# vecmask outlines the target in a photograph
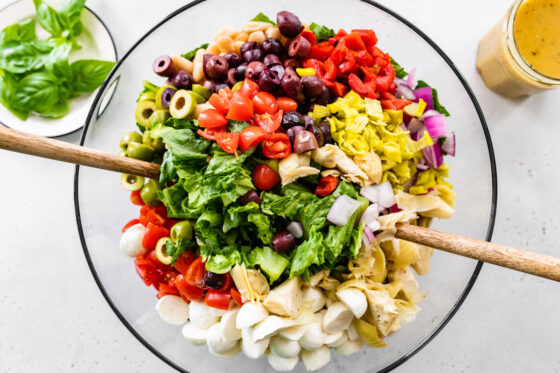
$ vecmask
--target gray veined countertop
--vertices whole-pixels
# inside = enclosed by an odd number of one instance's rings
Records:
[[[6,152],[0,151],[0,174],[2,178],[0,198],[0,230],[2,239],[0,255],[0,372],[97,372],[108,371],[131,372],[172,372],[170,368],[141,345],[116,318],[94,283],[82,253],[75,223],[73,200],[73,166]],[[560,192],[560,168],[556,162],[560,157],[560,120],[558,114],[560,90],[514,101],[499,97],[486,88],[474,69],[478,41],[505,13],[511,1],[458,1],[432,0],[416,1],[394,0],[379,2],[406,17],[426,33],[450,56],[473,89],[484,111],[493,140],[497,162],[499,189],[498,211],[493,241],[560,257]],[[395,372],[560,372],[560,284],[484,264],[481,274],[464,304],[451,321],[431,343],[399,368]],[[100,15],[112,31],[121,56],[143,34],[163,17],[185,3],[179,0],[153,1],[144,0],[126,1],[91,0],[86,4]],[[80,134],[72,134],[62,139],[77,144]],[[0,0],[0,8],[12,1]]]

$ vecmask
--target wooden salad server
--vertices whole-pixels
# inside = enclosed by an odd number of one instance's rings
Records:
[[[395,237],[473,259],[497,265],[560,282],[560,259],[542,254],[522,250],[502,245],[407,224],[398,223]],[[0,128],[0,149],[42,157],[70,163],[155,179],[159,178],[160,166],[156,164],[125,157],[96,150],[7,128]]]

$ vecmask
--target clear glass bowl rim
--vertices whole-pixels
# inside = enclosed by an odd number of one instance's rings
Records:
[[[440,55],[457,77],[469,96],[475,108],[483,130],[489,154],[492,182],[492,194],[490,215],[486,235],[486,240],[491,241],[495,222],[497,203],[497,172],[494,151],[488,127],[481,108],[471,88],[452,61],[436,43],[412,23],[399,14],[372,0],[359,0],[379,9],[402,22],[422,38]],[[81,222],[79,203],[79,174],[80,166],[76,164],[74,179],[74,200],[76,219],[80,239],[86,260],[96,283],[105,299],[118,318],[131,333],[150,351],[171,367],[180,372],[189,373],[188,371],[178,366],[145,340],[132,326],[111,300],[98,275],[90,256]],[[99,90],[93,103],[82,131],[80,145],[84,144],[89,126],[95,115],[95,111],[104,92],[115,73],[133,51],[158,28],[179,14],[207,0],[195,0],[179,8],[167,16],[148,31],[129,49],[117,63]],[[478,261],[469,281],[454,305],[442,321],[427,337],[411,350],[405,353],[400,358],[378,371],[378,373],[389,372],[408,360],[430,342],[447,324],[462,305],[476,281],[482,267],[483,262]]]

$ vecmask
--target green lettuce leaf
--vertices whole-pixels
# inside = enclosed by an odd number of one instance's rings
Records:
[[[282,255],[275,252],[270,247],[263,247],[261,248],[256,248],[250,251],[246,256],[246,264],[250,267],[254,267],[258,265],[261,270],[268,275],[271,284],[279,278],[290,263],[288,259]]]
[[[406,77],[408,74],[402,66],[401,67],[397,61],[395,61],[391,56],[390,58],[391,64],[392,64],[395,70],[395,73],[396,77],[401,78],[401,79]]]
[[[206,262],[205,268],[209,271],[215,273],[223,274],[229,272],[234,265],[241,262],[242,259],[240,251],[230,247],[228,247],[220,253],[215,255],[210,256]]]
[[[296,248],[293,256],[290,271],[290,279],[295,276],[304,274],[312,265],[322,265],[324,262],[325,247],[323,243],[323,238],[322,234],[316,231],[314,226],[309,233],[309,238]]]

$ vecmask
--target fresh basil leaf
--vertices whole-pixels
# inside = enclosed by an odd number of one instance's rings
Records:
[[[249,21],[260,22],[266,22],[271,24],[275,26],[277,26],[278,25],[267,16],[261,12],[260,12],[252,19]]]
[[[40,110],[35,110],[41,115],[46,117],[55,119],[63,117],[69,113],[70,109],[69,101],[62,95],[58,102],[51,106],[47,108]]]
[[[13,75],[5,71],[0,71],[0,103],[5,107],[13,114],[17,117],[22,120],[26,120],[29,115],[29,110],[25,108],[19,108],[14,105],[14,99],[15,93],[17,89],[18,82],[17,78]]]
[[[334,37],[335,33],[333,29],[327,28],[329,27],[319,25],[315,23],[310,23],[309,28],[315,35],[317,39],[317,41],[325,41],[332,37]]]
[[[68,21],[65,16],[60,14],[46,3],[41,0],[33,0],[36,9],[37,17],[41,26],[55,37],[63,37],[67,36],[64,33],[68,26]]]
[[[83,9],[85,4],[85,0],[65,0],[62,5],[60,13],[65,15],[67,17],[67,21],[68,27],[71,31],[73,38],[79,35],[82,33],[83,27],[81,20],[81,13]]]
[[[67,81],[73,81],[73,75],[68,60],[69,55],[72,48],[72,43],[65,42],[57,46],[49,53],[46,64],[47,69],[52,73],[58,78]]]
[[[90,92],[96,89],[102,84],[109,73],[114,66],[116,62],[90,59],[74,61],[70,66],[72,71],[73,81],[72,87],[75,92]]]
[[[401,78],[401,79],[407,76],[408,74],[403,67],[401,67],[391,56],[390,58],[391,64],[392,64],[395,70],[395,73],[396,77]]]
[[[26,109],[37,112],[46,112],[49,108],[57,103],[60,100],[58,79],[51,73],[43,72],[37,72],[26,76],[18,83],[14,98],[14,102],[17,103],[17,108]]]
[[[439,101],[438,97],[438,93],[436,89],[432,87],[432,92],[433,104],[434,110],[435,110],[446,116],[450,116],[450,114],[446,109]],[[426,87],[430,87],[430,85],[426,83],[426,82],[422,80],[418,80],[417,86],[414,88],[417,89]]]
[[[6,43],[0,50],[0,69],[16,74],[22,74],[27,72],[36,71],[44,68],[49,60],[49,54],[56,46],[56,42],[53,40],[32,40],[34,41],[24,42],[11,41]]]
[[[28,19],[20,22],[6,27],[0,33],[0,45],[3,45],[8,42],[13,41],[23,42],[35,40],[36,39],[35,26],[35,21],[32,17]]]
[[[188,60],[193,60],[194,57],[196,53],[199,49],[205,49],[210,45],[207,43],[205,43],[197,47],[190,51],[182,55],[182,57],[186,58]]]

